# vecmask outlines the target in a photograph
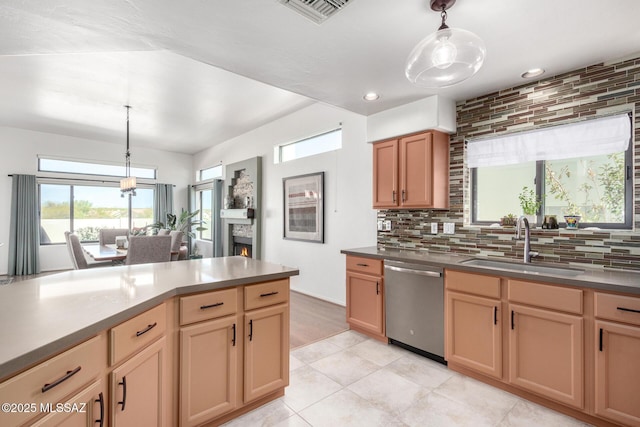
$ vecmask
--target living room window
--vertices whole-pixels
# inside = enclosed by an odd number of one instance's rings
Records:
[[[70,230],[76,233],[82,242],[93,242],[98,240],[99,230],[103,228],[128,228],[130,215],[133,227],[143,227],[153,223],[153,188],[137,188],[135,197],[128,197],[122,198],[119,187],[113,186],[83,184],[62,184],[41,182],[39,186],[40,206],[41,244],[50,244],[65,243],[64,232]]]

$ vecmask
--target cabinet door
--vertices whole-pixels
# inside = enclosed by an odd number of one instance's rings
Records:
[[[631,426],[640,426],[640,327],[596,321],[595,326],[596,337],[595,396],[595,414]]]
[[[263,396],[289,384],[289,304],[282,304],[265,308],[253,310],[245,313],[244,328],[245,339],[244,380],[244,401],[248,402]]]
[[[445,337],[447,361],[456,363],[497,378],[502,378],[502,342],[500,301],[491,299],[451,292],[446,292],[446,298]]]
[[[433,137],[430,132],[400,139],[400,202],[401,206],[409,208],[428,207],[433,207]]]
[[[165,381],[166,337],[162,338],[151,344],[117,368],[111,374],[111,418],[113,427],[130,426],[134,427],[149,426],[165,426],[164,406],[166,400],[165,396],[166,392]]]
[[[102,380],[98,380],[85,388],[64,402],[58,405],[53,404],[53,412],[31,425],[35,427],[104,427],[107,425],[105,416],[106,410],[105,403],[105,388]]]
[[[373,208],[382,208],[397,207],[399,203],[398,184],[398,140],[392,140],[377,143],[373,145]]]
[[[217,416],[236,408],[237,366],[237,351],[236,340],[237,316],[230,316],[225,318],[206,322],[187,327],[183,327],[180,331],[180,415],[182,426],[191,426],[198,425]]]
[[[583,397],[583,322],[582,317],[512,304],[510,304],[509,359],[510,364],[509,381],[513,384],[552,399],[580,409],[584,408]]]
[[[347,304],[346,308],[347,322],[352,326],[381,335],[385,334],[384,323],[384,316],[383,281],[381,277],[367,275],[351,272],[347,272]]]

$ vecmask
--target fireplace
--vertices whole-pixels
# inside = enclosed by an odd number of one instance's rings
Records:
[[[247,257],[252,258],[252,238],[236,236],[233,236],[233,254],[234,256],[238,255]]]

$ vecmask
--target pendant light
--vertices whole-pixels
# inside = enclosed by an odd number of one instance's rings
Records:
[[[129,111],[131,107],[127,105],[123,106],[127,109],[126,122],[126,143],[125,166],[125,178],[120,180],[121,197],[125,197],[125,194],[129,194],[132,196],[136,196],[136,176],[131,176],[130,165],[130,155],[129,132]]]
[[[411,52],[406,63],[405,73],[408,80],[417,85],[428,88],[439,88],[451,86],[461,82],[474,75],[482,66],[486,51],[483,41],[475,34],[466,30],[448,27],[445,22],[447,18],[447,9],[454,5],[456,0],[430,0],[431,9],[441,13],[441,25],[436,32],[423,39]]]

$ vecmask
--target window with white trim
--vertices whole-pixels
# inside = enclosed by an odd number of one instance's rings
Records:
[[[518,196],[524,191],[532,191],[540,204],[536,218],[540,225],[544,215],[556,215],[558,222],[564,223],[564,215],[581,215],[580,227],[594,227],[618,229],[631,229],[633,224],[633,192],[631,176],[632,166],[632,124],[630,115],[624,114],[538,130],[467,142],[467,164],[470,169],[472,186],[471,221],[475,224],[487,224],[499,222],[500,218],[509,214],[517,216],[523,214]]]
[[[281,163],[323,153],[335,150],[341,149],[342,145],[342,129],[340,128],[297,141],[285,144],[278,145],[274,147],[274,164]]]
[[[57,158],[49,156],[38,156],[38,171],[46,173],[46,177],[38,178],[40,211],[40,244],[52,244],[65,243],[64,232],[69,231],[76,233],[82,242],[94,242],[98,240],[99,230],[103,228],[128,228],[130,222],[133,228],[142,228],[154,222],[153,211],[154,188],[152,184],[156,176],[156,169],[148,167],[131,167],[131,175],[147,181],[143,182],[138,181],[135,197],[122,197],[119,185],[120,178],[126,176],[124,164],[107,164],[96,162],[72,159]]]

